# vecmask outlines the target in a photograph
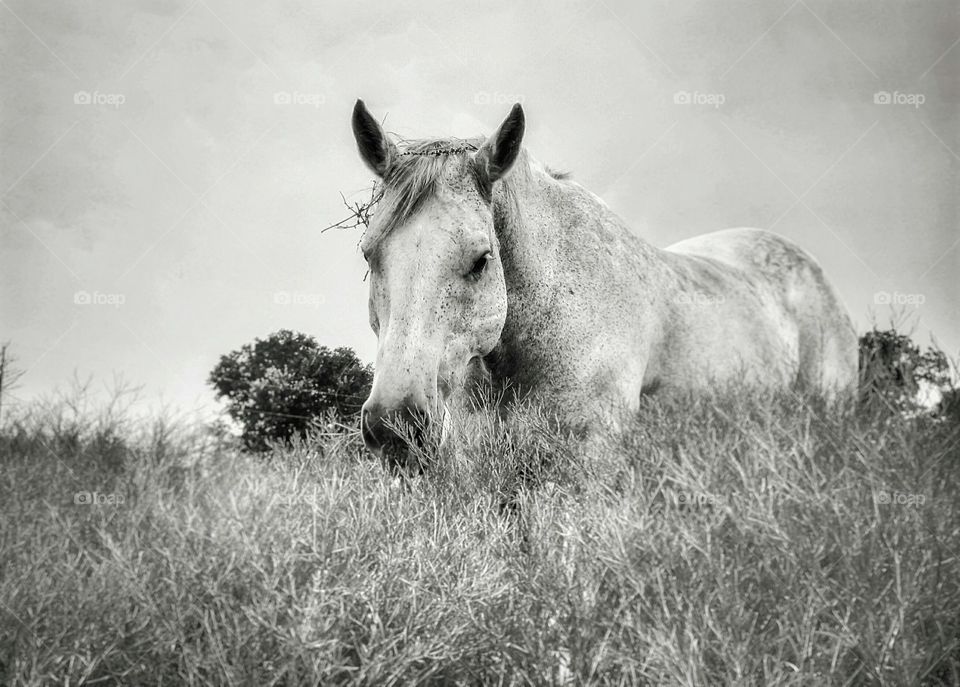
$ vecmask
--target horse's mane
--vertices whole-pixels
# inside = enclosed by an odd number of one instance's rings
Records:
[[[482,138],[467,139],[449,138],[408,140],[399,142],[397,158],[392,161],[382,181],[382,197],[390,200],[381,200],[377,209],[377,235],[374,240],[378,242],[395,228],[408,220],[421,206],[428,199],[436,194],[449,172],[454,171],[458,174],[474,173],[470,155],[484,142]]]
[[[449,137],[442,138],[411,140],[401,140],[397,148],[399,154],[391,163],[383,180],[381,191],[389,191],[389,194],[381,193],[381,200],[376,210],[377,220],[377,232],[375,237],[368,237],[370,244],[377,243],[416,213],[425,201],[435,195],[452,172],[458,179],[467,176],[473,178],[482,194],[487,192],[472,162],[472,156],[486,140],[483,136],[466,139]],[[547,173],[556,180],[568,179],[569,174],[547,169]],[[386,203],[382,198],[390,198]],[[368,245],[365,252],[373,246]]]

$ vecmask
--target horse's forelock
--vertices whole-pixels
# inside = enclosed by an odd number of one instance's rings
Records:
[[[374,241],[378,242],[394,229],[409,219],[422,205],[425,201],[434,196],[446,185],[451,167],[456,166],[464,175],[473,174],[472,155],[483,142],[483,138],[467,139],[448,138],[444,139],[428,139],[402,142],[399,148],[399,154],[386,172],[383,183],[388,199],[376,212],[381,215],[377,218],[378,230]]]

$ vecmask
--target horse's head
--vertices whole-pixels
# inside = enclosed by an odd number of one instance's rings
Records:
[[[361,246],[369,267],[369,313],[371,326],[379,340],[373,387],[362,409],[362,433],[367,448],[396,467],[408,467],[408,450],[397,429],[406,426],[416,440],[423,441],[428,424],[444,419],[448,397],[463,387],[471,363],[489,353],[500,339],[507,312],[507,297],[491,202],[495,184],[508,173],[519,153],[524,129],[524,114],[518,103],[494,135],[485,141],[439,140],[407,143],[399,150],[359,100],[353,111],[352,126],[362,159],[382,181],[383,194]]]

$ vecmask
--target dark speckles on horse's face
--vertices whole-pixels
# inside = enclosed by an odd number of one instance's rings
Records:
[[[412,394],[425,400],[431,413],[440,414],[449,396],[464,385],[471,361],[486,355],[497,345],[506,317],[506,289],[491,209],[483,202],[472,179],[452,176],[403,224],[395,227],[376,244],[377,262],[387,268],[373,271],[370,284],[371,320],[379,322],[377,370],[371,397],[390,399]],[[451,167],[451,174],[459,168]]]

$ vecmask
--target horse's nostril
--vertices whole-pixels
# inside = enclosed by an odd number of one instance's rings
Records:
[[[364,442],[369,450],[381,452],[388,449],[391,454],[406,452],[408,442],[421,449],[426,443],[429,417],[417,408],[407,404],[395,409],[387,409],[377,404],[372,404],[363,410],[361,416],[361,429]]]
[[[369,448],[374,448],[379,445],[375,432],[371,428],[368,414],[363,412],[361,424],[361,431],[364,444]]]
[[[362,437],[367,448],[371,450],[379,449],[383,443],[383,433],[385,429],[383,419],[383,414],[377,409],[371,409],[363,408],[361,415],[361,425]]]

